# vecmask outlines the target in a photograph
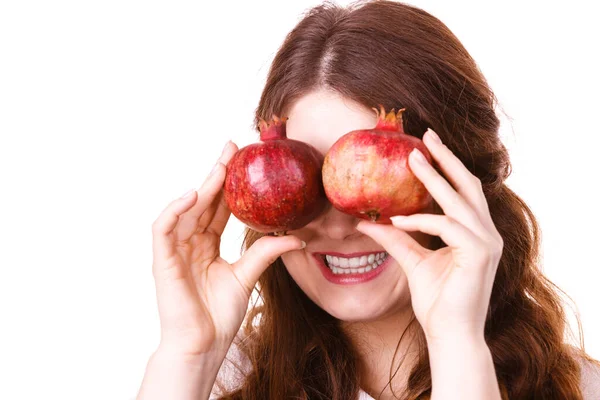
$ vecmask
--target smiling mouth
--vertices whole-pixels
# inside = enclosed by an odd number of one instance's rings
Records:
[[[388,253],[384,251],[375,253],[365,254],[359,257],[352,257],[348,258],[326,254],[319,254],[324,263],[335,275],[350,274],[359,274],[366,273],[378,268],[386,259],[388,257]]]

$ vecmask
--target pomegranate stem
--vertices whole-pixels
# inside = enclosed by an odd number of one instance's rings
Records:
[[[260,136],[261,141],[284,139],[286,138],[286,124],[287,118],[281,118],[281,119],[274,115],[272,120],[269,123],[262,119],[259,120]]]
[[[376,222],[379,218],[380,217],[380,213],[379,212],[375,210],[371,210],[371,211],[366,212],[367,216],[369,217],[372,222]]]

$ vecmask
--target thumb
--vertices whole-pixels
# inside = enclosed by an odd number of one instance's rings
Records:
[[[266,269],[271,264],[281,255],[289,251],[302,249],[306,247],[306,243],[294,236],[289,235],[279,237],[269,236],[260,237],[243,255],[238,261],[233,264],[233,269],[240,282],[251,292],[260,276]]]
[[[406,232],[399,229],[392,225],[382,224],[377,224],[365,221],[361,221],[357,226],[357,230],[370,237],[382,246],[397,262],[404,271],[409,279],[414,268],[423,258],[426,254],[428,250],[424,248],[411,236]]]

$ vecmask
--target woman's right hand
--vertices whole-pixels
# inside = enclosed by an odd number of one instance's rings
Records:
[[[155,280],[161,328],[161,342],[159,347],[186,357],[200,355],[216,351],[224,356],[246,315],[250,295],[260,275],[278,257],[285,252],[301,249],[304,244],[294,236],[273,237],[267,236],[261,238],[237,261],[231,264],[221,258],[219,248],[221,235],[230,216],[230,212],[224,200],[222,191],[226,170],[225,166],[238,149],[235,144],[228,142],[214,168],[200,188],[170,203],[153,223],[153,273]]]

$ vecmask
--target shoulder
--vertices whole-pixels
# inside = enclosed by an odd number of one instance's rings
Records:
[[[240,331],[238,333],[229,349],[227,354],[220,368],[210,396],[210,400],[217,399],[221,396],[224,390],[229,391],[241,386],[245,378],[251,370],[251,364],[249,360],[240,349],[240,344],[244,339]]]
[[[591,361],[585,359],[584,357],[578,356],[577,358],[581,368],[581,388],[584,400],[595,400],[600,398],[600,365]]]

